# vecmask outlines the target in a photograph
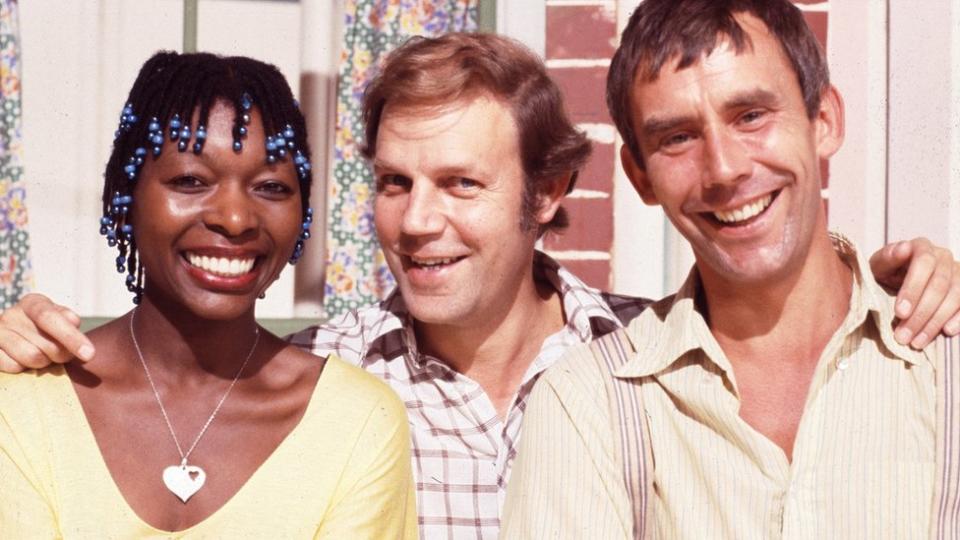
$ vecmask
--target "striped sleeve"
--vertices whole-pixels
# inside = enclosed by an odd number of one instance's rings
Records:
[[[960,337],[947,338],[941,337],[935,341],[934,350],[936,357],[937,385],[937,445],[936,452],[937,474],[937,489],[930,537],[935,539],[960,538]]]
[[[538,383],[529,398],[518,455],[510,481],[504,506],[503,538],[514,539],[602,538],[607,539],[630,538],[632,529],[629,503],[613,448],[614,439],[602,383],[594,370],[583,369],[595,364],[584,347],[576,347],[561,363],[547,371]]]

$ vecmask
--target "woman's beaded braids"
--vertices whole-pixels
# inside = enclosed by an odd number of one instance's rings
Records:
[[[142,66],[122,111],[111,154],[106,167],[103,195],[103,216],[100,221],[100,233],[107,238],[108,245],[118,249],[117,272],[126,273],[127,289],[134,294],[134,304],[142,297],[144,269],[138,262],[135,233],[128,219],[132,208],[134,187],[145,160],[160,155],[167,140],[171,143],[165,147],[170,151],[175,141],[177,151],[201,153],[207,136],[206,126],[209,112],[218,101],[234,107],[233,150],[242,152],[254,106],[259,110],[266,139],[267,162],[272,163],[290,158],[297,171],[301,195],[303,223],[301,233],[289,261],[294,264],[302,254],[304,241],[309,238],[313,214],[309,201],[312,176],[305,120],[282,74],[274,66],[245,57],[225,57],[204,53],[183,54],[159,51]]]

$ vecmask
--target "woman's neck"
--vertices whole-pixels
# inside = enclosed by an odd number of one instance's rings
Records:
[[[222,378],[233,378],[239,366],[251,352],[258,330],[253,309],[237,318],[229,320],[208,320],[184,311],[182,306],[169,306],[161,299],[151,298],[145,294],[141,303],[131,314],[131,330],[139,347],[139,353],[148,358],[151,371],[166,372],[175,377],[206,376],[211,375]]]

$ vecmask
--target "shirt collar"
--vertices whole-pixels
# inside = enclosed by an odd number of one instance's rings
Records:
[[[648,329],[637,323],[629,325],[626,332],[628,338],[637,350],[635,357],[615,371],[614,375],[619,378],[633,378],[653,375],[666,369],[688,352],[701,349],[709,359],[725,371],[733,370],[696,305],[702,286],[695,265],[676,294],[666,298],[650,307],[650,312],[661,321],[658,325],[660,332],[658,339],[642,339],[640,332]],[[834,249],[845,263],[852,269],[854,277],[849,311],[841,331],[847,334],[866,322],[869,313],[871,322],[876,326],[882,343],[894,356],[910,364],[916,364],[924,358],[922,353],[897,343],[893,335],[894,305],[890,295],[876,281],[867,263],[849,240],[837,233],[830,233]]]
[[[600,291],[587,285],[555,260],[541,251],[536,251],[534,259],[535,278],[548,283],[560,293],[564,313],[568,329],[575,333],[581,342],[587,342],[604,333],[624,327]]]
[[[877,283],[868,263],[863,256],[848,239],[837,233],[830,233],[834,248],[847,265],[853,269],[854,279],[850,309],[855,314],[852,320],[858,323],[847,329],[851,331],[866,321],[868,316],[877,329],[883,344],[893,355],[910,364],[916,364],[924,360],[924,353],[898,343],[894,338],[895,310],[895,300],[890,293]]]

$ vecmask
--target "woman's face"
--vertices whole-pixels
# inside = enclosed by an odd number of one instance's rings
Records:
[[[197,316],[215,320],[231,320],[250,311],[258,295],[272,283],[292,254],[301,229],[301,195],[296,173],[290,157],[269,165],[266,160],[265,140],[259,110],[253,109],[242,151],[238,153],[232,149],[234,109],[219,101],[211,110],[206,128],[207,138],[200,154],[178,151],[176,141],[165,140],[160,157],[148,159],[142,168],[135,188],[131,221],[145,275],[145,294],[150,300],[182,305]]]

